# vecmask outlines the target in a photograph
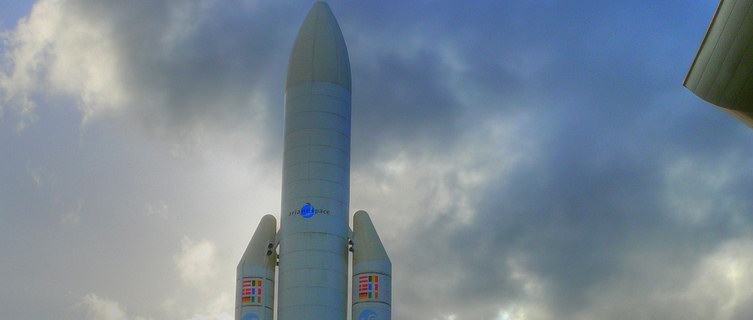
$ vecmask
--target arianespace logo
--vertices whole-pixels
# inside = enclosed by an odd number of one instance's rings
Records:
[[[289,216],[298,215],[300,215],[305,218],[309,218],[315,215],[316,214],[330,214],[330,211],[325,209],[315,209],[314,206],[309,203],[307,203],[303,205],[301,209],[294,210],[289,212]]]
[[[256,314],[252,313],[248,313],[243,316],[242,320],[258,320],[260,319]]]
[[[371,310],[367,309],[365,310],[363,310],[360,314],[358,320],[376,320],[377,318],[377,316],[375,312]]]

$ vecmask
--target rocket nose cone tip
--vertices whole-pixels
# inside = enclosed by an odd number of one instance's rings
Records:
[[[291,52],[286,80],[286,89],[303,82],[319,81],[328,82],[339,85],[351,91],[351,78],[349,60],[347,49],[341,30],[329,6],[323,0],[313,4],[298,32]]]
[[[314,8],[318,6],[323,6],[328,8],[328,6],[326,2],[324,1],[317,1],[313,4],[312,8]]]
[[[327,12],[330,16],[334,17],[330,8],[328,4],[324,1],[316,1],[312,6],[308,14],[309,15],[311,15],[313,11],[323,10]]]

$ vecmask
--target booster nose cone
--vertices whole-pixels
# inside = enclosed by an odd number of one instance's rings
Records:
[[[246,319],[273,320],[275,276],[275,268],[277,257],[273,247],[275,242],[276,228],[276,218],[271,215],[265,215],[261,220],[237,267],[235,310],[235,319]]]
[[[351,77],[348,53],[341,30],[331,10],[325,2],[319,1],[314,4],[307,15],[296,37],[290,57],[286,80],[286,89],[303,82],[318,81],[330,82],[342,86],[351,92]]]
[[[371,220],[366,212],[361,210],[355,213],[353,217],[353,228],[352,237],[354,253],[353,257],[352,296],[352,319],[382,319],[387,320],[391,319],[391,263]]]

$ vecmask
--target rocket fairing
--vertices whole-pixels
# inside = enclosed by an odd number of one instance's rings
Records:
[[[348,266],[349,244],[353,244],[352,302],[352,319],[390,319],[391,305],[391,263],[366,212],[360,211],[354,215],[353,231],[349,227],[349,193],[351,106],[351,75],[347,49],[337,21],[325,2],[315,2],[298,31],[291,53],[287,72],[285,96],[281,216],[279,231],[275,234],[276,221],[269,214],[262,219],[238,267],[236,298],[236,320],[272,320],[275,306],[273,291],[277,290],[277,320],[343,320],[347,319],[349,271]],[[275,263],[279,267],[278,282],[275,286]]]

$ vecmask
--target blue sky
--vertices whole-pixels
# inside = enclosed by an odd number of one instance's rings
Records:
[[[699,99],[681,85],[718,2],[700,1],[411,1],[329,1],[349,48],[353,85],[351,211],[368,210],[393,262],[393,318],[418,320],[679,319],[753,319],[753,177],[753,130]],[[235,266],[261,217],[269,212],[279,217],[284,76],[293,39],[312,1],[159,1],[95,2],[75,0],[0,3],[0,27],[3,37],[0,83],[0,319],[232,319]]]

